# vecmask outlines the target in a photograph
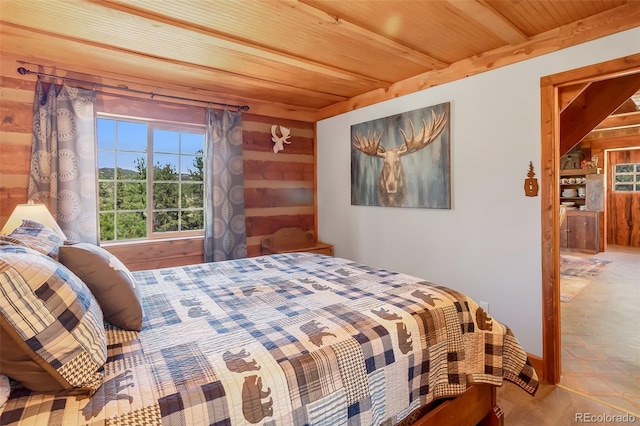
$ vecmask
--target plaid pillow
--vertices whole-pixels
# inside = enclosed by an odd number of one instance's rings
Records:
[[[22,224],[7,236],[3,240],[24,246],[49,256],[57,260],[58,252],[59,247],[64,244],[65,239],[51,228],[41,223],[29,220],[23,220]]]
[[[101,369],[106,360],[106,341],[102,313],[97,302],[85,284],[63,265],[44,255],[25,247],[14,245],[0,245],[0,342],[0,373],[8,376],[19,382],[26,388],[34,391],[80,395],[92,395],[102,384],[104,378]]]

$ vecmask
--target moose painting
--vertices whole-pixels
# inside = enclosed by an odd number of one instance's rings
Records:
[[[436,105],[358,124],[351,126],[351,205],[450,209],[450,103]]]

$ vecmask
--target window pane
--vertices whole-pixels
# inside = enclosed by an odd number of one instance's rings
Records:
[[[203,185],[198,183],[190,184],[182,184],[181,202],[181,208],[185,209],[186,208],[198,207],[202,208],[204,204]]]
[[[631,174],[625,175],[621,175],[619,174],[615,176],[615,181],[618,182],[633,182],[634,180],[634,176]]]
[[[146,179],[146,165],[145,154],[139,153],[133,153],[117,152],[117,162],[118,170],[117,179],[129,179],[142,180]]]
[[[638,173],[640,173],[640,163],[639,163],[635,165],[635,171]]]
[[[178,202],[179,202],[179,183],[154,183],[153,188],[154,209],[175,209],[179,208]]]
[[[146,208],[146,182],[117,182],[117,201],[116,205],[118,210],[140,210]]]
[[[160,212],[154,212],[154,232],[162,232],[177,231],[179,230],[178,211],[162,211]]]
[[[200,230],[204,229],[204,219],[203,210],[197,210],[193,211],[182,211],[182,225],[181,230]]]
[[[107,211],[115,210],[115,184],[112,182],[99,182],[99,210],[102,211],[108,210]]]
[[[204,165],[202,156],[181,156],[181,180],[188,180],[203,181],[203,171]]]
[[[114,240],[114,213],[100,213],[100,241],[110,241]]]
[[[633,172],[634,165],[632,164],[617,164],[615,167],[615,172],[618,173],[626,173]]]
[[[99,149],[115,149],[115,121],[106,119],[97,119],[97,141]]]
[[[635,190],[636,192],[640,192],[640,183],[636,184]]]
[[[615,184],[614,189],[615,191],[626,192],[632,192],[633,190],[633,184]]]
[[[98,153],[99,201],[101,228],[101,238],[106,241],[146,238],[148,232],[179,232],[183,230],[200,230],[204,229],[203,158],[205,135],[198,129],[175,126],[171,130],[161,129],[159,125],[142,121],[114,119],[110,117],[99,117],[97,125]],[[146,153],[153,146],[153,152]],[[147,172],[151,173],[148,181]]]
[[[147,236],[146,227],[146,219],[143,212],[127,212],[123,213],[117,213],[116,217],[117,219],[117,240],[126,239],[143,238]]]
[[[178,162],[179,156],[175,155],[161,154],[154,154],[154,174],[153,179],[156,181],[171,181],[178,180]]]
[[[99,175],[99,179],[114,179],[115,163],[115,151],[98,151],[98,161]]]
[[[181,154],[197,154],[198,152],[202,153],[204,148],[204,134],[182,133],[182,137]]]
[[[147,144],[147,125],[143,123],[138,123],[119,121],[117,128],[117,139],[118,137],[117,149],[122,150],[137,151],[146,152]]]
[[[154,152],[178,153],[179,149],[180,133],[173,131],[159,130],[155,129],[154,132],[153,148]]]

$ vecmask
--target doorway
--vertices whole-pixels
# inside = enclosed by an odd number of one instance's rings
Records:
[[[603,114],[601,120],[612,112],[615,106],[605,112],[589,111],[582,104],[570,110],[570,105],[589,87],[606,84],[607,81],[619,78],[635,81],[640,77],[640,54],[545,77],[541,79],[541,204],[542,228],[541,244],[542,252],[543,330],[543,377],[549,384],[556,384],[560,381],[561,371],[561,343],[559,265],[560,244],[559,237],[560,222],[559,207],[560,203],[558,190],[559,174],[559,159],[562,152],[566,152],[587,134],[579,134],[589,126],[584,116],[585,112],[592,114],[590,120],[598,120],[593,114]],[[594,123],[586,132],[590,131],[595,125]],[[569,115],[563,112],[570,111]]]

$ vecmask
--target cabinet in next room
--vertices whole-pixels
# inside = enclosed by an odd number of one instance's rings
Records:
[[[601,237],[603,234],[602,225],[603,227],[603,212],[572,210],[566,212],[566,216],[561,226],[560,233],[560,248],[576,250],[592,253],[597,253],[601,251]]]

